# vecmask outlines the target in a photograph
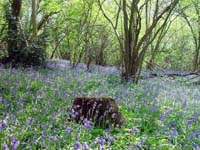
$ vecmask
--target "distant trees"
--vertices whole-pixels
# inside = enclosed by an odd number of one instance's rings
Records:
[[[52,43],[51,48],[52,46],[51,58],[57,57],[70,60],[74,68],[78,63],[83,62],[87,64],[89,70],[91,64],[105,65],[108,61],[109,55],[106,55],[111,51],[112,43],[110,37],[113,37],[106,23],[101,21],[102,19],[99,9],[95,0],[77,0],[71,1],[66,2],[66,6],[56,19],[48,22],[51,27],[50,31],[51,33]],[[115,43],[114,39],[113,43]]]
[[[186,22],[188,26],[189,27],[193,38],[193,42],[195,47],[193,63],[193,69],[194,71],[200,69],[200,5],[199,0],[192,0],[188,5],[188,7],[186,9],[182,8],[180,8],[179,12]]]
[[[149,46],[154,40],[162,29],[171,14],[173,9],[174,9],[178,2],[178,0],[173,0],[168,2],[164,1],[156,0],[154,3],[154,9],[150,12],[154,14],[150,20],[146,24],[146,28],[142,33],[142,24],[144,23],[142,18],[148,17],[142,11],[144,7],[148,5],[152,1],[145,0],[143,4],[141,0],[133,0],[129,1],[125,0],[115,1],[118,6],[118,10],[116,16],[115,24],[109,17],[104,10],[103,6],[104,0],[102,1],[98,0],[98,3],[101,10],[106,19],[109,21],[118,39],[119,44],[122,52],[123,61],[125,70],[124,69],[123,77],[126,81],[131,80],[137,82],[139,77],[140,71],[144,58],[146,51]],[[123,29],[121,35],[118,29],[118,24],[120,13],[123,19]],[[156,28],[159,22],[161,22],[160,27]]]
[[[157,66],[156,61],[156,57],[160,55],[163,52],[167,52],[164,50],[167,42],[164,41],[165,38],[168,32],[169,33],[171,34],[169,28],[170,30],[171,25],[176,21],[177,15],[173,14],[176,12],[169,14],[166,18],[162,20],[164,22],[160,24],[158,24],[156,28],[160,28],[160,31],[156,33],[156,31],[154,30],[149,38],[150,40],[153,38],[155,39],[149,44],[148,49],[147,47],[149,54],[148,52],[149,59],[147,62],[147,66],[145,66],[149,69],[153,69]],[[152,17],[151,12],[152,14],[152,5],[155,5],[151,3],[153,2],[152,1],[148,1],[150,2],[146,4],[145,10],[146,20],[145,19],[146,27],[150,26],[149,25],[149,21],[150,21]],[[157,10],[155,10],[153,15],[153,19],[154,18],[159,15],[159,11]],[[156,9],[158,9],[158,1],[155,2],[157,2],[156,6],[157,5]],[[155,38],[154,35],[154,34],[157,34]],[[172,32],[172,36],[173,34],[175,32]]]
[[[90,64],[107,65],[121,65],[124,69],[121,77],[127,81],[130,80],[137,82],[139,78],[142,66],[147,65],[148,68],[152,68],[157,64],[163,67],[171,67],[179,69],[189,69],[198,70],[200,66],[200,25],[199,5],[198,0],[187,1],[171,0],[169,1],[163,0],[73,0],[63,1],[65,0],[50,0],[46,1],[38,0],[25,1],[19,0],[0,0],[0,7],[3,11],[0,15],[0,49],[7,49],[6,54],[2,51],[0,55],[8,56],[13,60],[27,64],[42,64],[46,58],[45,49],[47,51],[49,58],[69,59],[74,67],[81,61],[87,64],[89,69]],[[36,63],[35,60],[39,61],[42,60],[42,63]]]

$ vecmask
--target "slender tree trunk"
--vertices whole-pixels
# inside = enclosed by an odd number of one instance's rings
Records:
[[[185,20],[187,24],[190,29],[192,34],[195,47],[195,50],[193,64],[193,71],[194,71],[198,69],[200,64],[200,12],[198,7],[197,4],[194,3],[195,7],[194,5],[196,13],[196,14],[198,18],[197,17],[197,22],[198,26],[197,33],[196,33],[194,28],[193,25],[193,24],[186,14],[185,12],[181,12],[182,16]]]
[[[198,18],[197,19],[197,23],[198,25],[197,30],[198,28],[197,35],[197,41],[196,44],[197,42],[196,47],[196,55],[195,62],[196,60],[195,64],[195,68],[193,69],[197,70],[200,69],[200,13],[199,6],[198,2],[195,6],[196,13]]]
[[[37,28],[36,15],[37,11],[36,13],[37,0],[32,0],[32,13],[31,20],[32,24],[33,38],[36,38],[37,36]]]

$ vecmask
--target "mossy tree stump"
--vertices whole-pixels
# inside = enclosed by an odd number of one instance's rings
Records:
[[[82,122],[86,119],[93,122],[95,126],[105,128],[113,126],[116,127],[121,127],[125,122],[124,118],[121,113],[115,100],[111,98],[104,98],[86,97],[78,97],[74,99],[73,104],[71,110],[71,118],[75,120],[78,123],[84,123]]]

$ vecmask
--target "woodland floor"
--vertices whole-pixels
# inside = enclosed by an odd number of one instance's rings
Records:
[[[110,149],[114,150],[123,149],[150,149],[173,150],[186,149],[184,150],[200,149],[200,86],[190,84],[190,79],[196,77],[193,75],[182,77],[156,77],[143,79],[136,85],[132,83],[122,83],[119,75],[121,69],[114,67],[104,67],[92,65],[89,73],[85,64],[79,64],[76,68],[72,68],[69,61],[59,60],[51,60],[48,64],[46,69],[36,69],[30,68],[26,69],[20,68],[15,69],[0,67],[0,145],[5,148],[11,149],[17,147],[21,149],[81,149],[85,150],[90,149]],[[92,124],[79,125],[72,122],[68,122],[67,118],[73,99],[78,96],[112,97],[118,102],[120,109],[125,117],[126,123],[121,129],[101,129],[93,127]],[[169,70],[165,70],[165,74],[175,74],[173,73],[185,74],[189,72],[184,72]],[[143,70],[141,75],[145,76],[149,74],[149,70]],[[199,80],[198,77],[193,80]]]

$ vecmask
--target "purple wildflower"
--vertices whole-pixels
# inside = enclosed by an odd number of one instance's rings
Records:
[[[158,108],[156,105],[152,105],[154,106],[150,109],[154,112],[158,110]]]
[[[108,143],[112,143],[114,141],[114,137],[110,136],[108,140]]]
[[[0,70],[1,72],[4,68],[2,64],[0,64]]]
[[[109,133],[107,132],[104,133],[104,138],[107,139],[109,138]]]
[[[100,147],[103,148],[104,148],[105,143],[105,139],[101,138],[99,140]]]
[[[2,146],[3,150],[9,150],[8,145],[4,142]]]
[[[172,114],[173,110],[171,109],[170,108],[167,112],[168,115]]]
[[[96,107],[97,103],[95,101],[92,108],[94,110]]]
[[[79,112],[76,112],[74,113],[76,117],[77,116],[79,115]]]
[[[165,116],[163,112],[160,118],[161,121],[164,121],[165,120]]]
[[[199,114],[195,112],[192,117],[193,120],[197,120],[199,115],[197,115]]]
[[[46,137],[44,132],[42,132],[41,139],[41,145],[44,146],[45,144],[45,139]]]
[[[199,132],[200,131],[196,130],[194,131],[189,135],[189,139],[192,140],[195,138],[197,138],[199,134]]]
[[[189,127],[190,126],[193,124],[194,120],[187,120],[186,123]]]
[[[134,134],[138,131],[137,130],[136,128],[132,128],[131,131],[132,134]]]
[[[176,129],[174,129],[170,132],[168,132],[168,135],[172,137],[174,137],[178,135],[178,133]]]
[[[165,117],[170,115],[174,112],[173,111],[172,109],[167,109],[169,110],[164,111],[161,116],[160,119],[162,121],[164,121]]]
[[[134,146],[130,146],[129,145],[128,150],[134,150]]]
[[[83,144],[83,150],[89,150],[89,147],[87,143],[85,141]]]
[[[200,150],[200,148],[198,144],[194,143],[193,146],[195,149],[196,150]]]
[[[0,132],[1,132],[7,127],[7,123],[6,119],[3,119],[0,123]]]
[[[183,101],[182,102],[182,108],[186,108],[187,104],[187,101],[185,100]]]
[[[84,125],[86,129],[90,129],[92,126],[92,122],[86,119],[84,119]]]
[[[79,108],[81,106],[79,105],[75,105],[75,108]]]
[[[191,133],[189,136],[189,140],[193,140],[196,136],[196,134],[195,133]]]
[[[109,135],[110,128],[107,128],[107,130],[104,134],[104,140],[105,140],[109,143],[111,144],[114,140],[114,137]]]
[[[65,131],[69,134],[71,134],[72,130],[72,128],[71,127],[67,127],[67,129]]]
[[[112,116],[113,119],[116,115],[116,113],[113,113]]]
[[[135,144],[138,148],[142,148],[142,143],[140,142],[135,142]]]
[[[106,116],[108,112],[109,111],[105,111],[103,117],[107,117]]]
[[[49,141],[56,141],[57,140],[56,136],[51,136],[51,135],[48,137]]]
[[[74,144],[75,150],[80,150],[81,149],[81,145],[80,142],[76,141],[75,142],[75,146]]]
[[[17,148],[19,145],[19,141],[17,139],[13,138],[11,142],[11,149],[13,150],[17,150]]]

